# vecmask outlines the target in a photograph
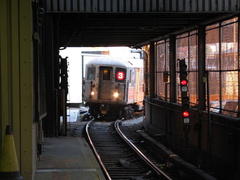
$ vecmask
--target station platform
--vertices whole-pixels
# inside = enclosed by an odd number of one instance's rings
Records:
[[[68,136],[62,136],[51,138],[44,138],[43,147],[43,152],[40,160],[37,161],[37,167],[35,173],[35,180],[105,180],[103,173],[99,164],[91,148],[85,139],[82,135],[82,128],[83,124],[72,124],[72,123],[68,126],[72,126]]]
[[[91,149],[85,140],[81,137],[59,137],[57,138],[49,138],[45,139],[44,151],[42,156],[42,160],[37,162],[37,168],[35,172],[35,180],[106,180],[97,161]]]
[[[37,168],[35,172],[35,180],[105,180],[105,178],[98,163],[96,158],[86,140],[82,137],[64,136],[66,137],[46,138],[45,137],[43,151],[44,151],[42,155],[41,160],[37,161]]]

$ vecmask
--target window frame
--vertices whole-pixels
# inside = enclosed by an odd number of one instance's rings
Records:
[[[209,68],[211,63],[208,62],[209,57],[207,49],[206,52],[206,57],[205,61],[206,63],[205,67],[208,77],[209,85],[208,83],[205,90],[206,92],[206,98],[209,102],[206,106],[206,108],[213,112],[217,113],[222,114],[238,117],[239,115],[238,110],[239,112],[239,61],[239,18],[236,17],[210,25],[206,27],[206,40],[209,32],[214,30],[218,31],[218,41],[214,44],[219,44],[215,51],[217,52],[214,58],[215,58],[219,61],[215,63],[218,67],[214,68]],[[224,52],[228,49],[224,46],[227,46],[227,40],[223,40],[225,39],[223,32],[228,25],[230,30],[232,24],[234,29],[237,28],[237,32],[236,35],[233,31],[233,46],[235,46],[233,50],[233,62],[237,61],[235,68],[231,68],[227,67],[225,63],[226,61],[225,57],[232,58],[229,48],[229,54]],[[226,92],[233,88],[233,92],[235,87],[229,88],[228,83],[230,83],[238,88],[234,94],[232,91],[232,97],[236,96],[237,93],[237,98],[230,99],[226,98],[231,94]],[[218,96],[214,96],[214,91],[212,91],[213,87],[212,82],[216,83],[217,82],[219,85],[217,89],[213,89],[218,91]],[[229,103],[236,105],[233,101],[238,101],[237,103],[237,107],[232,110],[229,109]],[[228,74],[237,78],[234,82],[227,82],[227,79],[229,79]],[[208,42],[205,43],[206,49],[209,47]],[[217,77],[213,78],[213,74],[217,74]],[[230,33],[227,33],[224,35],[229,36]],[[231,45],[231,41],[228,41],[229,45]],[[214,97],[217,101],[212,101]],[[238,44],[234,44],[234,42],[237,43]],[[217,79],[220,81],[215,80]],[[209,104],[209,108],[208,105]]]

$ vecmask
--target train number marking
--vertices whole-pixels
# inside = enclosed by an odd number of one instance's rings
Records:
[[[124,80],[125,78],[125,73],[122,71],[118,71],[116,74],[117,81],[118,80]]]

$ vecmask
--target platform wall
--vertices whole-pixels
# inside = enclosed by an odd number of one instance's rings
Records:
[[[32,179],[32,172],[34,168],[34,164],[35,150],[33,145],[35,140],[35,126],[34,122],[33,79],[33,68],[32,45],[32,1],[28,0],[1,0],[0,3],[0,133],[0,148],[2,144],[5,133],[6,125],[10,125],[12,127],[18,161],[21,173],[25,180]]]
[[[240,121],[236,119],[214,113],[209,114],[205,111],[199,111],[196,109],[191,109],[189,141],[188,145],[186,139],[183,129],[183,124],[181,114],[181,108],[178,104],[168,103],[162,100],[146,98],[145,101],[145,113],[144,126],[152,135],[165,134],[163,142],[167,144],[170,148],[176,152],[181,156],[188,159],[197,165],[203,168],[209,168],[212,170],[217,172],[219,177],[229,178],[229,174],[233,177],[239,176],[240,164],[240,135],[239,131],[240,125]],[[188,151],[188,154],[184,153]]]

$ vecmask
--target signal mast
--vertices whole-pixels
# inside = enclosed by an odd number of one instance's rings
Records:
[[[182,114],[183,124],[183,128],[185,135],[186,140],[186,144],[188,144],[189,139],[190,125],[189,126],[190,120],[189,104],[188,89],[188,83],[187,76],[188,74],[186,70],[187,70],[187,66],[185,60],[186,59],[178,59],[179,63],[180,73],[180,85],[181,91],[182,109]]]

